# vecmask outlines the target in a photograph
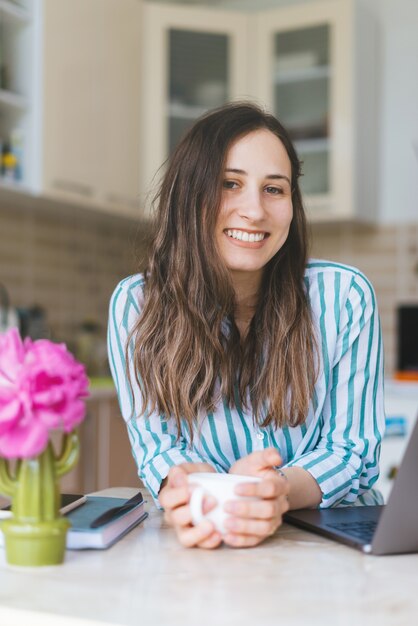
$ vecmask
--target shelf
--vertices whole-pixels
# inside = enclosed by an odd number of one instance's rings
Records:
[[[0,19],[3,20],[15,23],[24,23],[30,20],[30,14],[27,9],[13,2],[6,0],[0,0]]]
[[[315,66],[303,68],[280,70],[275,70],[275,84],[283,84],[301,82],[307,81],[328,79],[331,75],[331,71],[330,66]]]
[[[19,95],[9,91],[0,89],[0,104],[4,104],[13,109],[21,111],[25,111],[28,107],[28,103],[26,99]]]
[[[180,119],[189,120],[194,120],[202,115],[207,112],[208,108],[207,107],[199,106],[187,105],[179,103],[170,103],[168,109],[169,117]]]
[[[312,139],[308,139],[298,140],[294,141],[294,145],[298,153],[305,153],[303,154],[313,153],[326,152],[330,150],[330,138],[314,138]]]

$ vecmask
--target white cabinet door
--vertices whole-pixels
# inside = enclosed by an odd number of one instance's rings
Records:
[[[43,0],[44,29],[43,38],[43,191],[48,195],[92,205],[116,212],[133,212],[138,205],[139,179],[140,60],[139,55],[141,21],[139,0]]]
[[[247,36],[248,22],[246,14],[234,12],[201,8],[197,9],[163,4],[144,4],[143,52],[141,56],[143,61],[143,127],[141,131],[142,142],[141,187],[146,194],[155,189],[156,174],[182,135],[198,116],[207,110],[233,99],[248,96],[248,40]]]
[[[312,3],[262,12],[257,15],[257,37],[252,70],[253,84],[252,88],[289,130],[302,163],[301,185],[310,218],[314,221],[331,221],[353,219],[373,220],[376,204],[373,194],[376,185],[369,175],[375,161],[376,139],[375,135],[376,113],[372,102],[375,92],[372,85],[376,72],[374,52],[374,33],[360,4],[353,0],[342,0],[338,3],[328,1]],[[369,177],[365,181],[366,168]]]
[[[104,111],[100,117],[100,143],[97,148],[97,153],[101,155],[100,159],[99,186],[99,202],[113,211],[138,214],[140,208],[139,189],[140,163],[140,110],[141,87],[140,83],[141,3],[137,0],[100,0],[97,18],[101,24],[100,50],[102,62],[100,68],[99,91],[96,95],[97,111]]]
[[[258,18],[258,51],[257,61],[261,71],[257,76],[257,91],[290,133],[303,164],[302,191],[312,212],[349,214],[352,203],[351,192],[353,149],[352,136],[353,104],[351,96],[353,70],[350,49],[350,21],[344,10],[348,4],[315,3],[313,4],[281,9],[260,14]]]

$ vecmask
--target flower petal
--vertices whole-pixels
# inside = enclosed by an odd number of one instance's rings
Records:
[[[0,334],[0,386],[7,386],[18,379],[21,372],[25,354],[23,345],[17,328],[13,328],[4,333]]]
[[[33,421],[24,425],[21,423],[14,428],[3,434],[0,438],[0,456],[8,459],[21,458],[28,458],[37,456],[45,449],[48,442],[48,430],[41,422]]]

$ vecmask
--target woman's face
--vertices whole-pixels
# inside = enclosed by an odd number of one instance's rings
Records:
[[[287,238],[293,214],[291,191],[291,164],[284,145],[273,133],[266,129],[261,129],[252,132],[234,142],[228,152],[224,174],[221,206],[216,227],[216,239],[220,253],[233,278],[239,276],[249,278],[249,273],[255,278],[260,279],[264,267],[283,245]]]

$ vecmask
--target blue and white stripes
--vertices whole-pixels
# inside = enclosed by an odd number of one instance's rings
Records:
[[[379,320],[373,289],[363,274],[354,268],[325,261],[312,260],[307,266],[305,280],[320,349],[320,372],[305,424],[292,428],[260,428],[254,425],[251,413],[238,406],[231,409],[222,402],[213,413],[197,415],[192,447],[187,424],[183,424],[179,442],[174,422],[156,414],[138,418],[142,406],[140,389],[134,384],[135,415],[132,419],[133,399],[126,376],[125,347],[128,335],[143,305],[143,279],[141,275],[129,277],[117,286],[110,303],[108,335],[109,362],[117,390],[122,414],[126,422],[133,453],[141,479],[156,499],[162,481],[172,465],[188,462],[210,462],[219,472],[226,472],[237,459],[253,451],[273,446],[279,450],[285,467],[299,466],[310,472],[317,481],[323,493],[322,507],[374,502],[373,492],[369,491],[377,479],[380,444],[384,426],[383,379],[383,355]]]

